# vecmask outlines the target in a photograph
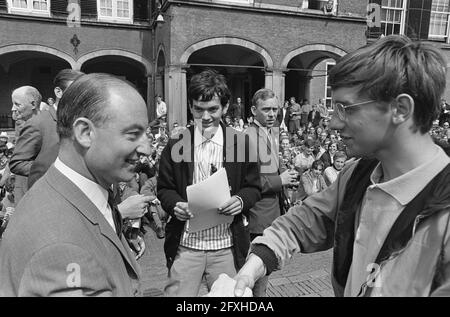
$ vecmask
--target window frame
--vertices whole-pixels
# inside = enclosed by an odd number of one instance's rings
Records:
[[[326,106],[328,110],[332,110],[332,106],[331,104],[332,98],[331,93],[329,98],[327,95],[329,87],[331,92],[331,87],[328,82],[329,80],[329,75],[328,75],[331,70],[332,66],[333,68],[336,64],[336,62],[334,61],[329,61],[325,63],[326,74],[325,79],[325,87],[324,96],[323,98]]]
[[[248,5],[252,5],[254,2],[254,0],[212,0],[212,2],[220,3],[224,3],[226,4],[228,3],[233,4]]]
[[[15,7],[13,6],[14,0],[7,0],[8,13],[13,14],[30,15],[41,16],[50,17],[51,15],[50,8],[51,6],[50,1],[52,0],[45,0],[47,4],[47,8],[46,10],[42,10],[34,9],[33,6],[33,1],[35,0],[25,0],[27,4],[27,8],[21,8]]]
[[[428,39],[431,41],[441,41],[447,43],[448,43],[449,39],[449,35],[450,15],[450,2],[448,5],[448,10],[447,12],[443,11],[439,11],[431,10],[430,21],[429,31],[428,35]],[[444,35],[437,35],[431,34],[431,22],[433,13],[436,14],[446,14],[447,16],[447,23],[446,30]],[[432,9],[433,7],[433,2],[436,0],[432,0]],[[443,1],[447,1],[449,0],[445,0]]]
[[[400,21],[400,30],[398,34],[402,35],[406,34],[405,33],[406,15],[407,5],[407,1],[409,0],[403,0],[402,8],[390,6],[385,6],[381,5],[381,10],[385,9],[383,10],[399,11],[401,12]],[[383,30],[383,22],[386,26],[387,24],[387,23],[394,24],[394,23],[385,20],[381,20],[381,25],[382,23],[381,30],[381,34],[382,34],[386,36],[392,34],[396,34],[398,33],[393,33],[387,34],[385,33],[386,29],[386,27]],[[387,0],[390,1],[397,1],[395,0]]]
[[[129,9],[130,15],[129,17],[118,17],[117,14],[117,1],[126,1],[124,0],[111,0],[112,2],[112,16],[109,16],[101,15],[101,0],[97,0],[97,15],[98,21],[105,22],[123,23],[128,24],[132,24],[134,20],[134,14],[133,10],[134,8],[134,4],[133,0],[127,0],[129,5]]]

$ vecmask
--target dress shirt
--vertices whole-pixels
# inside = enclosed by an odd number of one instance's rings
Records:
[[[223,152],[224,138],[222,129],[219,127],[214,135],[209,139],[205,139],[197,125],[194,129],[194,161],[193,184],[203,181],[211,175],[211,164],[213,164],[217,170],[223,167]],[[212,228],[207,229],[196,232],[189,232],[189,221],[186,221],[185,230],[184,230],[180,245],[197,250],[218,250],[233,246],[231,232],[229,224],[221,224]]]
[[[98,184],[90,180],[72,169],[62,162],[58,157],[54,163],[55,168],[56,168],[79,188],[87,197],[97,208],[105,218],[115,232],[116,232],[115,224],[112,216],[112,212],[111,208],[108,203],[108,191]]]

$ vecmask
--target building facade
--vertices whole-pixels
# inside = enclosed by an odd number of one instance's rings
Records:
[[[330,104],[330,90],[327,84],[327,73],[341,56],[385,34],[399,33],[435,43],[446,56],[450,53],[448,34],[450,0],[332,0],[332,12],[323,9],[327,1],[321,0],[0,0],[0,129],[12,127],[10,94],[13,89],[22,85],[32,85],[39,89],[45,99],[53,95],[52,79],[59,70],[68,67],[86,72],[106,72],[125,78],[134,84],[147,102],[150,119],[155,119],[155,94],[161,95],[168,106],[169,127],[175,122],[185,124],[189,118],[187,92],[190,76],[206,68],[214,68],[226,76],[232,92],[232,104],[239,96],[246,107],[245,116],[249,115],[251,97],[256,90],[265,87],[273,89],[281,102],[293,96],[298,100],[306,98],[315,103],[322,97]],[[375,27],[367,27],[368,3],[379,5],[381,25]],[[445,97],[450,100],[450,92]]]

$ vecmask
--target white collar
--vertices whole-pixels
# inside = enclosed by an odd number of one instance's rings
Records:
[[[194,126],[194,146],[196,147],[200,145],[204,142],[208,140],[208,139],[203,136],[198,126]],[[219,125],[216,132],[210,140],[214,143],[222,147],[224,142],[223,138],[223,134],[222,127]]]
[[[56,161],[54,162],[54,166],[80,189],[99,210],[104,216],[108,210],[108,191],[98,184],[90,180],[72,169],[65,164],[57,157]]]

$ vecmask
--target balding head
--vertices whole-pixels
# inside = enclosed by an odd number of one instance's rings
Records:
[[[13,112],[13,116],[18,120],[22,120],[26,121],[39,111],[39,108],[42,100],[42,96],[36,88],[31,86],[23,86],[16,89],[12,92],[12,103],[13,103],[11,111]]]

